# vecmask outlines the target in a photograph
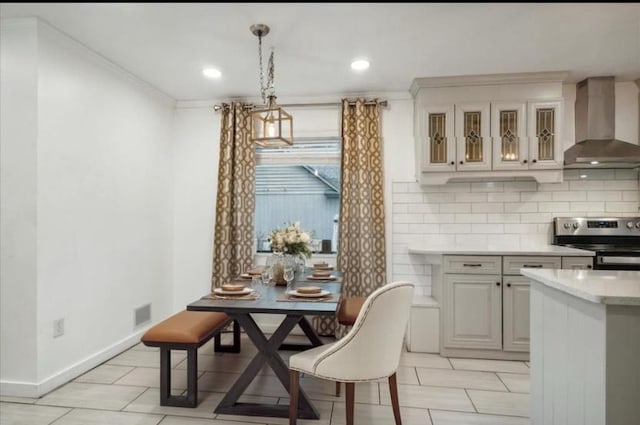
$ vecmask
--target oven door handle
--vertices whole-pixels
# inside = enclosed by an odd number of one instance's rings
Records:
[[[600,264],[640,264],[640,257],[635,257],[613,256],[597,256],[597,263]]]

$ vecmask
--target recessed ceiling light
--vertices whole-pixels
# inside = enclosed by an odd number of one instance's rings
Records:
[[[582,180],[583,179],[587,178],[587,175],[585,174],[583,174],[579,176]]]
[[[215,68],[204,68],[202,72],[204,76],[205,76],[209,78],[214,78],[216,79],[221,77],[221,71]]]
[[[599,164],[599,161],[591,161],[590,163],[591,165],[595,165]]]
[[[356,60],[351,63],[351,68],[354,70],[360,71],[368,69],[370,64],[367,60]]]

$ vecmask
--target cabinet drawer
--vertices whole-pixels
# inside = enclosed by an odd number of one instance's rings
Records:
[[[518,275],[521,268],[538,268],[561,269],[561,257],[539,256],[505,256],[503,264],[503,274],[508,275]]]
[[[500,256],[468,256],[448,255],[444,257],[444,273],[471,274],[501,274],[501,266],[502,262]]]
[[[562,257],[562,269],[593,269],[593,257]]]

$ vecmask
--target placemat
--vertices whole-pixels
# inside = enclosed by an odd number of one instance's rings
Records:
[[[280,295],[275,301],[290,302],[330,302],[334,303],[339,301],[341,295],[332,293],[327,296],[315,298],[291,296],[286,294]]]
[[[259,294],[254,292],[249,294],[240,296],[231,295],[231,296],[224,295],[220,295],[213,293],[201,297],[201,299],[225,300],[255,300],[259,298]]]
[[[304,277],[296,279],[296,282],[317,282],[321,283],[334,282],[338,282],[338,283],[343,281],[343,277],[342,276],[338,276],[334,279],[309,279],[308,276],[304,276]]]

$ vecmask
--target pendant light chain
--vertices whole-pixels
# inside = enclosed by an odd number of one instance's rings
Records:
[[[262,53],[262,35],[258,36],[259,41],[258,45],[259,49],[259,57],[260,79],[260,87],[262,100],[265,105],[266,103],[266,97],[265,92],[266,92],[264,84],[263,58]]]
[[[269,91],[269,96],[275,96],[274,79],[274,52],[272,47],[268,63],[268,68],[267,91]]]

